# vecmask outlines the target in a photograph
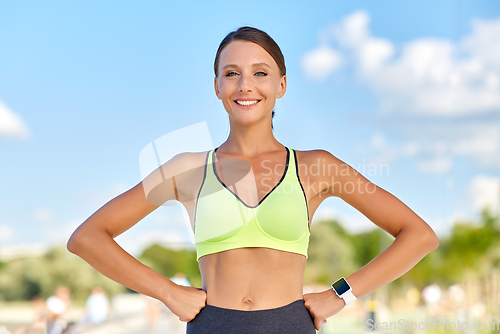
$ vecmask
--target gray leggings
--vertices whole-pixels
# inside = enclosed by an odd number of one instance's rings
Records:
[[[248,311],[229,309],[208,305],[201,309],[194,319],[187,323],[187,330],[186,334],[270,334],[316,334],[313,318],[304,304],[304,300],[300,299],[281,307],[271,309]]]

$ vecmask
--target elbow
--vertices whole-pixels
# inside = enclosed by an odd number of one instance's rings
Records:
[[[429,227],[426,232],[422,233],[422,240],[423,248],[427,250],[427,254],[433,251],[438,248],[439,244],[439,240],[435,232]]]
[[[68,241],[66,247],[67,245],[67,250],[71,253],[77,255],[79,248],[78,243],[79,245],[79,237],[77,231],[75,231],[71,236]]]
[[[88,238],[88,234],[86,230],[81,227],[80,227],[76,230],[75,230],[69,239],[67,243],[67,249],[69,252],[79,256],[91,240],[91,239]]]
[[[436,234],[434,233],[433,241],[432,246],[432,250],[434,250],[438,248],[439,244],[439,240]]]
[[[73,233],[69,239],[66,246],[69,252],[81,257],[88,252],[93,250],[104,240],[100,237],[103,235],[109,236],[108,233],[100,229],[82,224]]]

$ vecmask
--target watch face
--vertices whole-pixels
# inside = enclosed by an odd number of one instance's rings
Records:
[[[345,279],[341,279],[332,284],[333,287],[338,294],[339,295],[341,295],[348,291],[349,291],[350,287]]]

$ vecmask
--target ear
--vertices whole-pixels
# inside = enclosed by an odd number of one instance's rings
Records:
[[[280,79],[280,88],[279,88],[277,97],[278,99],[282,97],[285,93],[286,92],[286,88],[287,84],[286,75],[283,75]]]
[[[216,94],[219,99],[221,99],[220,96],[220,90],[219,92],[217,77],[214,77],[214,87]]]

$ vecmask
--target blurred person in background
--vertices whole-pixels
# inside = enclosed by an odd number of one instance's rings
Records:
[[[64,286],[59,286],[56,290],[54,295],[49,297],[46,302],[47,314],[47,334],[61,334],[67,326],[67,322],[65,317],[69,309],[71,304],[70,295],[70,291],[68,287]]]
[[[47,334],[47,312],[45,302],[40,296],[36,296],[32,299],[34,316],[34,320],[33,324],[17,327],[11,334]],[[0,334],[4,334],[8,332],[6,331],[5,333],[0,330]]]
[[[86,301],[86,314],[85,323],[94,325],[103,323],[108,319],[109,315],[110,307],[110,303],[108,298],[105,292],[101,287],[97,286],[98,287],[94,287]]]
[[[191,285],[185,274],[181,272],[177,272],[173,277],[170,277],[170,280],[179,285],[187,286],[191,286]]]
[[[35,320],[32,326],[33,329],[42,331],[43,329],[44,334],[46,330],[47,318],[47,308],[45,303],[43,299],[39,296],[35,296],[33,299],[33,305],[35,317]]]
[[[162,303],[158,300],[146,295],[142,295],[145,299],[146,303],[146,309],[147,325],[148,333],[154,333],[158,332],[159,328],[158,329],[158,324],[162,309]]]

